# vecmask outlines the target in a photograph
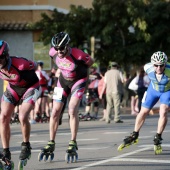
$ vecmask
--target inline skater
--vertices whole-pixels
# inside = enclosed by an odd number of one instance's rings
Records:
[[[34,113],[36,116],[36,122],[48,122],[49,120],[49,116],[50,118],[49,112],[46,112],[46,108],[48,100],[48,82],[50,79],[50,78],[46,71],[44,70],[43,69],[44,64],[41,60],[37,61],[37,68],[36,73],[39,80],[39,83],[41,87],[42,91],[41,95],[38,99],[35,104]]]
[[[167,115],[170,105],[170,64],[166,62],[168,61],[167,55],[163,52],[159,51],[152,54],[151,58],[151,62],[145,65],[144,69],[148,76],[151,81],[147,90],[144,95],[143,99],[142,100],[142,105],[141,110],[137,116],[136,119],[134,130],[131,135],[127,137],[124,139],[124,143],[119,146],[117,150],[121,150],[126,147],[130,145],[138,142],[138,140],[139,132],[145,121],[146,116],[148,115],[150,111],[156,103],[160,100],[160,105],[159,118],[158,123],[157,132],[153,139],[154,143],[154,150],[155,154],[160,154],[162,151],[161,142],[162,144],[162,134],[166,126],[167,122]]]
[[[95,62],[90,68],[88,83],[88,87],[86,91],[86,100],[85,115],[82,115],[81,120],[94,120],[98,118],[99,103],[98,86],[99,81],[101,78],[100,74],[97,71],[97,66]],[[93,115],[89,112],[93,111],[94,108],[94,115],[92,116]]]
[[[9,170],[14,168],[14,164],[11,160],[10,143],[10,125],[11,116],[14,111],[15,106],[21,101],[19,112],[19,119],[21,127],[23,141],[21,145],[21,152],[19,158],[20,159],[19,164],[20,169],[22,169],[31,154],[31,146],[29,141],[30,137],[30,131],[29,114],[39,95],[41,91],[38,78],[35,73],[35,70],[37,66],[34,62],[21,57],[13,56],[9,56],[9,46],[7,42],[3,40],[0,40],[0,79],[5,80],[9,83],[8,84],[5,91],[2,96],[1,103],[0,126],[0,133],[2,144],[3,149],[2,153],[0,157],[0,161],[3,165],[3,169],[9,169]]]
[[[76,140],[79,124],[78,111],[79,105],[84,93],[86,85],[87,79],[88,69],[94,62],[92,58],[81,50],[76,48],[71,48],[69,45],[70,38],[68,34],[64,32],[60,32],[53,36],[51,41],[52,47],[49,52],[50,57],[51,57],[61,72],[58,79],[57,85],[54,89],[53,102],[53,107],[50,119],[50,140],[47,145],[41,151],[38,157],[39,161],[43,159],[53,159],[54,155],[53,152],[55,148],[55,138],[57,131],[59,123],[60,115],[69,95],[70,95],[68,106],[69,121],[70,125],[71,133],[71,138],[65,157],[65,161],[67,162],[71,161],[72,163],[78,159],[78,155],[76,151],[78,149]]]

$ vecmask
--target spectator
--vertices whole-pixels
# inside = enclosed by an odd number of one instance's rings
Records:
[[[123,92],[123,77],[122,73],[118,70],[118,65],[116,62],[112,62],[111,69],[106,72],[104,78],[104,85],[102,91],[100,95],[100,99],[102,99],[102,96],[106,88],[107,109],[106,120],[107,123],[110,123],[111,119],[111,114],[113,106],[114,108],[114,113],[115,111],[114,118],[114,122],[117,123],[123,123],[122,119],[121,121],[121,115],[120,117],[121,112],[120,110],[121,100]]]
[[[99,120],[102,121],[106,121],[106,108],[107,104],[106,97],[106,88],[102,96],[102,99],[100,99],[101,105],[102,103],[103,113],[103,117]],[[99,97],[102,90],[104,83],[104,76],[107,70],[106,68],[101,68],[100,71],[100,76],[103,77],[99,80],[98,87],[98,91]]]
[[[136,78],[136,83],[138,86],[137,90],[138,100],[138,112],[140,112],[142,100],[143,96],[149,85],[150,81],[147,75],[146,75],[144,70],[143,67],[142,67],[139,72],[139,76],[138,74]]]

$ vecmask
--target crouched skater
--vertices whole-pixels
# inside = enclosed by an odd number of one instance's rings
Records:
[[[36,63],[25,58],[14,56],[9,56],[9,46],[7,42],[3,40],[0,40],[0,78],[7,81],[8,83],[7,87],[5,91],[2,96],[1,102],[0,125],[0,133],[2,144],[3,150],[0,156],[0,163],[2,168],[10,170],[14,169],[14,164],[11,159],[10,144],[10,124],[11,116],[13,112],[15,107],[19,104],[21,105],[19,111],[19,115],[18,113],[21,128],[23,141],[21,144],[21,152],[19,157],[19,161],[18,170],[23,169],[27,162],[31,155],[31,146],[29,141],[30,137],[30,131],[29,114],[33,107],[37,99],[40,95],[41,91],[38,78],[35,72],[36,68]]]

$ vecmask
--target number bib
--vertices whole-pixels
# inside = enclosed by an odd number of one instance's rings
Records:
[[[62,99],[63,89],[64,88],[59,87],[55,87],[54,90],[53,99],[60,100]]]

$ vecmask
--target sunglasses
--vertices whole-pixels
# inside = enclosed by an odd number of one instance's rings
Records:
[[[154,64],[154,67],[161,67],[161,68],[165,66],[164,64],[160,65],[158,65]]]
[[[55,47],[53,48],[57,51],[63,51],[65,48],[65,46],[61,47]]]

